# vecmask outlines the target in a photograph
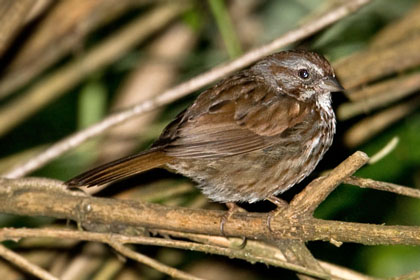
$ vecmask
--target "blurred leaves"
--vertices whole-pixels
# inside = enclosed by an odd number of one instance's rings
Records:
[[[106,111],[107,91],[103,84],[98,81],[90,81],[83,87],[79,96],[78,105],[78,117],[79,115],[78,124],[78,129],[81,129],[95,123],[104,117]]]
[[[234,58],[242,54],[241,46],[230,18],[229,13],[225,5],[225,0],[208,0],[209,5],[214,16],[219,29],[224,41],[228,53],[231,58]]]
[[[366,248],[360,258],[364,263],[362,264],[370,275],[374,275],[378,277],[387,277],[403,275],[419,269],[420,249],[407,246],[394,246],[390,247],[378,246],[373,248]],[[406,279],[417,279],[418,275]]]

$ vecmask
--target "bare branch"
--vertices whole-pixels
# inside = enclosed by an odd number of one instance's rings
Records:
[[[224,237],[220,237],[182,233],[170,231],[158,231],[164,234],[179,237],[191,239],[210,244],[201,244],[192,242],[141,236],[129,236],[117,234],[90,232],[71,230],[66,230],[53,228],[35,229],[26,229],[4,228],[0,230],[0,240],[15,240],[23,238],[45,237],[52,238],[69,239],[98,242],[109,244],[136,244],[160,246],[203,252],[227,256],[233,258],[237,258],[246,260],[250,262],[259,262],[292,270],[304,274],[325,279],[329,278],[327,274],[318,272],[315,270],[288,262],[283,255],[276,247],[255,241],[248,241],[246,247],[240,250],[230,241]],[[358,279],[366,279],[356,272],[321,261],[321,265],[327,267],[327,271],[337,276],[344,271],[352,277],[342,279],[353,279],[357,276]],[[239,238],[237,243],[242,242]]]
[[[391,153],[397,146],[399,142],[399,137],[395,136],[386,144],[386,145],[377,152],[371,156],[369,161],[368,164],[372,165],[379,161]]]
[[[284,261],[287,261],[282,251],[277,246],[273,246],[261,241],[247,240],[246,245],[242,250],[235,250],[231,252],[235,254],[230,256],[231,257],[240,258],[252,262],[262,262],[269,265],[277,266],[292,270],[300,273],[316,277],[320,277],[312,273],[319,273],[300,266],[299,267],[305,270],[298,270],[293,264]],[[159,233],[182,238],[185,238],[210,245],[215,245],[217,249],[223,247],[230,248],[238,248],[243,241],[241,238],[229,238],[197,234],[179,232],[163,230],[159,230]],[[328,274],[330,278],[332,276],[340,279],[359,280],[371,280],[372,278],[352,270],[329,263],[317,260],[323,268]]]
[[[74,193],[68,190],[56,181],[49,183],[47,179],[38,180],[34,179],[6,179],[0,180],[0,198],[3,202],[0,206],[0,212],[4,213],[35,216],[40,215],[59,218],[71,219],[88,228],[105,228],[113,225],[145,227],[149,229],[162,229],[185,232],[217,235],[221,235],[219,226],[221,217],[225,215],[225,211],[202,209],[190,209],[178,207],[171,207],[143,202],[102,198],[89,197],[79,192]],[[325,221],[312,218],[309,214],[335,186],[367,161],[365,153],[357,152],[334,169],[328,176],[313,182],[299,195],[294,199],[289,207],[270,223],[273,231],[269,230],[266,223],[267,213],[234,213],[224,227],[224,232],[229,236],[268,240],[285,239],[306,241],[317,240],[340,242],[354,242],[364,244],[397,244],[420,245],[420,227],[412,226],[391,226],[331,221]]]
[[[317,271],[319,273],[324,274],[326,273],[320,264],[311,253],[308,249],[303,241],[297,240],[277,240],[273,242],[280,250],[284,256],[287,261],[293,264],[301,265],[303,267]],[[313,280],[313,278],[303,274],[299,273],[298,278],[302,280]]]
[[[353,185],[358,186],[364,188],[369,188],[384,191],[390,192],[410,197],[420,199],[420,190],[412,188],[391,183],[378,181],[366,178],[361,178],[353,176],[350,176],[343,181],[344,183]]]
[[[110,241],[108,244],[114,248],[118,252],[124,256],[135,260],[141,263],[143,263],[161,272],[169,275],[174,278],[180,279],[193,280],[203,280],[202,278],[196,277],[184,272],[179,270],[163,264],[153,259],[142,254],[136,252],[121,244],[121,243]]]
[[[14,252],[8,249],[1,244],[0,245],[0,256],[29,273],[41,279],[48,280],[57,280],[59,279],[55,277],[45,270],[36,265],[35,265],[31,263],[27,260]]]
[[[335,168],[330,173],[324,177],[319,178],[310,183],[307,187],[292,200],[287,211],[293,212],[293,216],[297,213],[306,213],[312,215],[314,211],[318,206],[338,185],[344,181],[344,179],[351,175],[366,163],[368,162],[369,158],[364,152],[356,152]]]

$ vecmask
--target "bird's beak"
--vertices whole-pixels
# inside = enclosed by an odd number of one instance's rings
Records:
[[[320,86],[321,88],[330,92],[339,92],[344,91],[344,88],[342,86],[334,76],[329,76],[324,79],[321,80]]]

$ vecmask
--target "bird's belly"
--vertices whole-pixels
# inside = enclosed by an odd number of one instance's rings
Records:
[[[208,196],[211,200],[224,203],[229,202],[247,202],[252,203],[258,201],[285,191],[306,177],[315,167],[329,146],[321,139],[315,143],[313,141],[305,143],[299,142],[278,145],[264,150],[259,150],[243,154],[215,159],[190,159],[180,160],[175,164],[168,164],[169,168],[175,171],[193,179],[198,182],[198,186],[206,196]]]

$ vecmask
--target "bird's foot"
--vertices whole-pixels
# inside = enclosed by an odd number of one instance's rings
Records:
[[[232,216],[235,212],[247,212],[246,210],[232,202],[227,202],[226,205],[228,209],[228,211],[221,217],[220,226],[220,230],[221,234],[225,237],[227,237],[224,231],[224,227],[227,222]],[[239,246],[239,248],[244,248],[246,244],[246,239],[244,236],[242,242]]]
[[[271,227],[271,220],[283,211],[288,205],[289,204],[285,201],[275,196],[270,196],[270,197],[266,199],[277,206],[275,210],[270,211],[267,217],[266,223],[268,228],[270,232],[274,232],[273,231]]]

